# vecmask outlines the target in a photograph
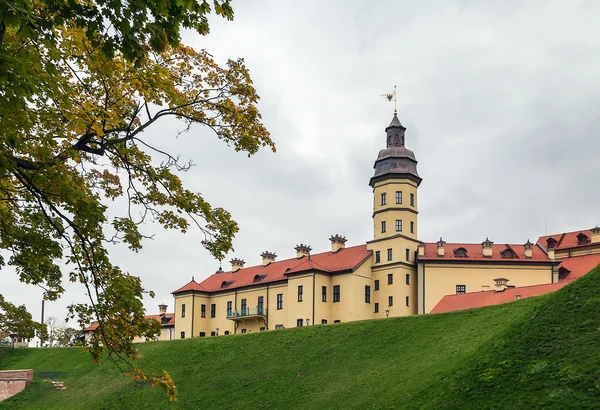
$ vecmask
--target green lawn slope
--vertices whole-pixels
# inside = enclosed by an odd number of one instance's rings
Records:
[[[56,391],[46,382],[37,380],[23,392],[1,403],[0,409],[207,409],[292,408],[315,409],[418,409],[549,409],[600,408],[600,267],[556,293],[497,306],[453,313],[309,327],[253,334],[147,343],[139,346],[144,357],[138,365],[146,371],[166,369],[176,380],[179,390],[178,401],[169,404],[163,392],[135,382],[120,374],[112,363],[94,366],[85,354],[76,348],[0,350],[0,369],[32,368],[36,371],[67,371],[66,390]]]

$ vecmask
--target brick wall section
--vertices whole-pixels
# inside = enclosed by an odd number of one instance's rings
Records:
[[[24,390],[33,380],[33,372],[32,368],[27,370],[14,370],[0,371],[0,401],[8,398]]]

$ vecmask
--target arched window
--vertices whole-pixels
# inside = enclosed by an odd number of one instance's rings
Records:
[[[221,288],[226,288],[230,286],[234,281],[223,281],[221,285]]]
[[[461,247],[454,250],[454,256],[457,257],[467,257],[467,251],[465,248]]]
[[[256,276],[255,274],[253,281],[254,283],[262,281],[266,276],[265,274],[257,274]]]
[[[547,244],[547,248],[550,249],[554,248],[557,242],[554,238],[551,237],[546,240]]]
[[[400,136],[400,145],[403,146],[405,145],[405,138],[404,136]]]
[[[230,333],[228,330],[224,332],[225,335],[229,335]]]
[[[583,245],[589,243],[590,241],[587,235],[583,234],[584,233],[579,233],[577,236],[577,241],[578,245]]]

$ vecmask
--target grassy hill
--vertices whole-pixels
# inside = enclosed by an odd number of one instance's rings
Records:
[[[0,350],[0,369],[33,368],[37,371],[67,371],[66,391],[55,391],[45,382],[36,381],[21,394],[0,403],[1,409],[111,409],[246,408],[361,409],[413,408],[430,409],[600,408],[600,272],[599,268],[556,293],[503,305],[462,312],[309,327],[253,334],[147,343],[139,347],[144,356],[139,366],[146,370],[167,369],[178,383],[179,400],[169,405],[164,393],[136,383],[118,373],[112,364],[96,366],[77,348]]]

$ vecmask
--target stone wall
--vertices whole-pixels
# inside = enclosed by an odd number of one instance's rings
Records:
[[[24,390],[33,380],[33,372],[32,368],[27,370],[10,370],[0,371],[0,401],[8,398]]]

